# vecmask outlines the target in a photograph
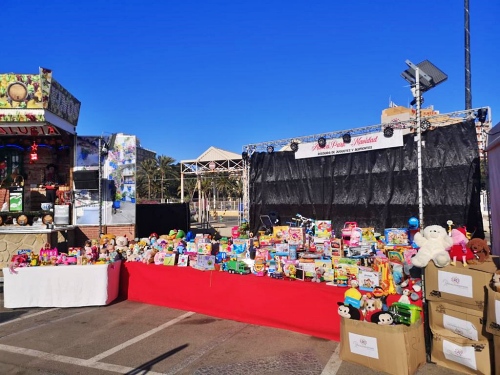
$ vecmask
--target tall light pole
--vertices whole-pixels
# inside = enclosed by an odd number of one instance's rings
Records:
[[[400,75],[411,84],[411,89],[414,99],[411,104],[416,106],[417,145],[417,164],[418,186],[418,197],[419,219],[420,228],[424,229],[423,198],[423,186],[422,163],[422,153],[421,104],[423,100],[422,93],[427,91],[445,81],[449,77],[429,61],[427,60],[415,65],[411,61],[407,60],[405,61],[409,68]]]

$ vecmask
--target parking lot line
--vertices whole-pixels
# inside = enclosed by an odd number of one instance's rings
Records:
[[[88,360],[89,363],[94,363],[99,361],[102,359],[122,350],[127,347],[136,343],[168,327],[177,323],[182,320],[191,316],[195,314],[194,312],[188,312],[153,329],[131,339],[117,346],[97,355],[93,357]]]
[[[336,348],[322,372],[321,375],[336,375],[342,363],[342,361],[339,356],[340,350],[340,343],[338,343]]]
[[[137,369],[119,365],[104,363],[93,363],[83,359],[71,357],[30,349],[17,347],[8,345],[0,344],[0,350],[6,352],[34,357],[44,360],[53,361],[73,365],[84,367],[119,373],[119,374],[134,373]],[[160,373],[148,371],[148,375],[162,375]]]
[[[50,309],[44,310],[39,312],[27,315],[11,320],[1,323],[0,322],[0,326],[2,326],[8,324],[15,323],[20,321],[26,319],[40,315],[53,311],[59,310],[61,308],[52,308]]]

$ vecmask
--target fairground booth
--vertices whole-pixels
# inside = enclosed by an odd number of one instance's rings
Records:
[[[80,102],[52,77],[52,70],[40,68],[39,74],[0,74],[0,245],[2,249],[0,253],[0,264],[5,266],[19,249],[30,248],[42,248],[45,243],[59,244],[65,247],[71,240],[73,228],[70,224],[70,193],[72,185],[72,172],[76,130],[80,108]]]

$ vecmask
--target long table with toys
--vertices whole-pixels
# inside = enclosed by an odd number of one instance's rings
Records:
[[[127,261],[122,266],[120,289],[122,297],[130,300],[196,312],[222,318],[285,329],[337,341],[340,339],[340,317],[346,309],[355,311],[350,319],[366,320],[371,323],[379,323],[372,316],[379,309],[394,315],[394,322],[411,325],[420,319],[422,290],[419,270],[408,270],[409,257],[417,251],[410,246],[391,244],[376,254],[377,242],[363,242],[362,232],[357,242],[352,235],[350,241],[333,238],[327,230],[325,236],[306,240],[304,228],[277,227],[273,235],[263,235],[253,239],[244,238],[222,239],[216,243],[206,236],[200,235],[193,239],[170,239],[154,238],[142,251],[140,243],[134,244]]]

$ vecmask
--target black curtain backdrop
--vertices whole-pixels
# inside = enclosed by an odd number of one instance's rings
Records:
[[[183,230],[186,234],[189,230],[190,226],[190,215],[188,203],[171,203],[167,204],[136,204],[136,235],[138,238],[149,237],[151,233],[155,232],[159,235],[168,234],[172,229]]]
[[[346,221],[356,221],[360,227],[373,227],[379,232],[392,227],[406,228],[410,217],[419,217],[418,202],[417,144],[414,134],[404,135],[404,145],[400,147],[348,154],[300,159],[295,159],[293,152],[253,153],[250,162],[250,222],[253,233],[260,227],[260,216],[275,212],[279,214],[282,225],[286,225],[297,213],[314,219],[331,220],[333,228],[338,235]],[[480,163],[475,124],[471,121],[436,128],[423,133],[422,161],[424,226],[436,224],[446,227],[447,220],[451,220],[457,225],[466,225],[468,230],[474,232],[474,237],[485,237],[480,209]]]

